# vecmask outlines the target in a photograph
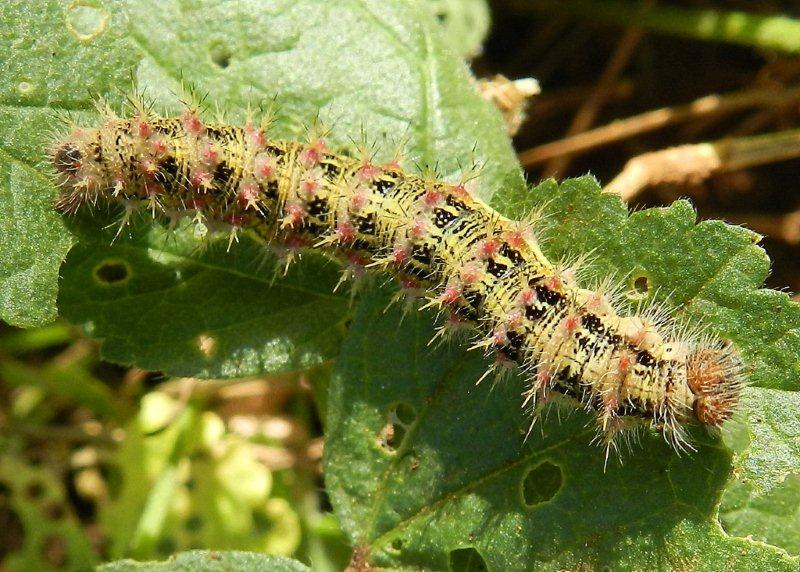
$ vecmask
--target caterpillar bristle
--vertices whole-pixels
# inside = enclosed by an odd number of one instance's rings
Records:
[[[658,290],[643,276],[634,293],[615,277],[597,278],[592,270],[594,253],[584,253],[554,264],[543,255],[539,242],[548,230],[547,206],[538,208],[521,220],[509,220],[482,202],[472,188],[483,167],[474,158],[447,182],[440,178],[438,165],[422,168],[420,175],[404,171],[399,148],[388,162],[379,163],[377,142],[369,142],[363,131],[351,154],[339,153],[330,145],[331,129],[318,120],[306,127],[301,142],[271,139],[274,108],[261,115],[248,106],[244,127],[205,121],[206,102],[191,91],[183,111],[177,117],[161,118],[142,94],[131,97],[129,115],[121,118],[99,103],[101,118],[96,128],[75,127],[47,150],[60,192],[55,208],[68,214],[101,201],[121,203],[125,210],[116,235],[126,227],[133,213],[142,210],[175,228],[180,220],[190,220],[196,239],[224,235],[228,249],[245,233],[255,236],[277,253],[276,274],[285,273],[305,248],[323,249],[346,263],[337,288],[350,283],[355,293],[368,271],[387,273],[399,278],[406,308],[428,309],[444,317],[428,345],[445,342],[469,328],[480,332],[470,346],[485,353],[493,362],[479,380],[502,377],[515,363],[530,380],[522,402],[538,418],[556,396],[574,401],[596,416],[599,443],[607,455],[619,453],[636,427],[657,429],[677,452],[692,450],[684,426],[693,421],[715,429],[731,417],[746,377],[734,346],[702,332],[702,327],[677,325]]]

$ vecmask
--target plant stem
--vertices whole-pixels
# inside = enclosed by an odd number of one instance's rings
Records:
[[[781,15],[766,15],[744,12],[657,5],[648,8],[637,3],[618,0],[607,0],[600,2],[593,0],[511,0],[511,4],[517,9],[564,13],[602,23],[629,27],[633,25],[649,30],[704,40],[737,44],[790,53],[800,53],[800,20]]]
[[[800,128],[780,132],[757,135],[748,137],[728,138],[713,142],[685,145],[643,154],[631,159],[619,175],[603,191],[618,194],[628,202],[644,189],[650,186],[664,183],[679,184],[699,183],[716,173],[744,169],[764,164],[800,157]]]
[[[778,107],[800,99],[800,86],[794,86],[781,90],[770,88],[761,88],[719,95],[708,95],[687,104],[656,109],[634,116],[623,119],[559,140],[547,143],[522,151],[519,155],[520,162],[528,168],[564,154],[575,154],[606,145],[667,126],[710,115],[720,115],[748,108],[765,106]]]

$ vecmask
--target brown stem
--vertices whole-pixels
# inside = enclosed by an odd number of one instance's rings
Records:
[[[646,132],[655,130],[669,125],[712,114],[723,114],[751,107],[773,106],[784,105],[791,101],[800,99],[800,85],[781,91],[770,89],[756,89],[722,95],[709,95],[685,105],[661,108],[621,120],[569,137],[523,151],[519,156],[521,163],[526,167],[531,167],[564,154],[574,154],[622,140]]]
[[[680,146],[640,155],[631,159],[617,177],[606,186],[605,192],[618,194],[628,202],[648,186],[660,184],[696,184],[715,173],[739,170],[763,164],[780,161],[800,156],[800,128],[785,131],[754,136],[723,139],[719,141]]]
[[[576,113],[566,133],[567,137],[584,132],[594,123],[601,109],[608,100],[608,95],[632,57],[643,36],[641,29],[633,28],[626,31],[608,62],[595,88]],[[549,160],[543,169],[543,178],[554,177],[559,175],[567,169],[571,158],[571,154],[563,154]]]

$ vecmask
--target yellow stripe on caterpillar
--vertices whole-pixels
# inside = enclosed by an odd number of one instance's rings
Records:
[[[174,218],[195,219],[205,227],[248,230],[269,244],[325,249],[354,265],[389,272],[408,288],[427,291],[427,305],[449,313],[451,322],[472,324],[480,337],[473,346],[494,354],[500,364],[516,363],[526,370],[531,382],[524,401],[534,406],[554,392],[568,396],[597,412],[602,442],[611,449],[616,431],[639,419],[660,431],[679,450],[688,446],[684,424],[693,421],[715,428],[731,417],[745,379],[738,355],[730,344],[709,338],[690,339],[675,333],[678,329],[649,314],[622,315],[615,307],[606,282],[597,291],[580,287],[573,273],[547,260],[536,241],[534,223],[509,220],[470,194],[463,184],[448,183],[404,171],[396,162],[383,165],[332,151],[320,136],[307,142],[272,140],[261,127],[204,123],[197,112],[188,108],[180,117],[164,118],[141,110],[129,118],[106,118],[98,128],[77,128],[50,149],[61,192],[56,206],[66,213],[101,200],[123,202],[127,209],[144,208]]]

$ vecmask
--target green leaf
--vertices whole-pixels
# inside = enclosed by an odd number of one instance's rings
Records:
[[[103,33],[90,41],[80,42],[68,26],[75,14],[60,1],[36,2],[12,0],[4,3],[0,19],[0,50],[5,56],[0,59],[0,319],[16,325],[28,327],[49,322],[55,318],[58,268],[73,240],[52,208],[55,191],[43,162],[45,149],[51,140],[56,120],[52,110],[78,111],[92,107],[88,92],[106,93],[115,86],[124,85],[135,60],[121,40],[122,25],[106,25]],[[97,12],[109,16],[109,8]],[[114,23],[123,18],[120,13]]]
[[[446,41],[455,52],[466,58],[472,58],[480,54],[482,50],[482,45],[489,31],[491,22],[489,7],[486,0],[423,0],[441,27]]]
[[[405,316],[403,329],[398,331],[399,309],[383,314],[386,298],[377,294],[362,303],[334,373],[329,404],[325,461],[326,486],[350,541],[376,566],[458,570],[462,565],[508,570],[593,568],[638,569],[673,567],[706,570],[796,570],[799,561],[778,547],[791,548],[780,539],[773,546],[724,534],[717,521],[718,505],[729,478],[740,462],[720,441],[694,431],[699,451],[680,458],[658,435],[648,434],[620,466],[612,459],[604,472],[602,450],[590,442],[594,434],[590,418],[570,404],[554,407],[545,421],[524,438],[530,421],[519,407],[524,381],[516,378],[493,387],[474,385],[487,366],[482,356],[465,353],[459,343],[443,348],[428,348],[434,325],[427,315]],[[773,443],[789,447],[798,437],[777,427],[768,433]],[[755,532],[752,521],[730,530],[734,534]],[[767,452],[750,449],[750,456]]]
[[[9,186],[12,196],[34,197],[32,206],[15,219],[17,226],[0,241],[0,258],[13,276],[23,276],[32,259],[41,267],[37,297],[26,308],[53,316],[52,300],[60,260],[72,240],[51,210],[50,202],[55,192],[40,161],[51,138],[56,112],[90,109],[96,93],[117,105],[131,91],[131,78],[163,111],[176,111],[189,83],[233,121],[244,121],[247,108],[277,102],[280,109],[275,136],[294,137],[317,116],[334,127],[332,142],[340,144],[359,139],[362,128],[388,158],[402,139],[410,163],[437,165],[443,174],[457,175],[460,161],[488,162],[479,191],[485,198],[504,186],[522,188],[522,178],[497,113],[473,92],[465,64],[447,52],[431,19],[412,2],[365,0],[341,4],[318,0],[276,4],[252,0],[232,3],[202,2],[189,11],[180,3],[107,1],[75,4],[16,2],[3,12],[13,24],[2,48],[16,56],[2,63],[3,98],[0,128],[9,155],[31,172],[29,187]],[[330,296],[333,272],[317,259],[286,281],[274,281],[270,268],[257,268],[264,258],[260,249],[246,239],[226,253],[223,247],[203,250],[177,239],[177,246],[158,233],[141,234],[141,226],[111,244],[114,231],[101,232],[102,222],[71,225],[82,244],[71,253],[64,267],[60,310],[72,321],[85,325],[92,336],[106,340],[102,351],[106,359],[182,375],[233,376],[311,366],[335,355],[347,311],[348,295]],[[99,284],[94,272],[110,261],[132,278],[112,286]],[[30,244],[20,241],[41,226],[58,237],[60,249],[50,243]],[[87,125],[98,119],[93,113],[76,114]],[[198,349],[203,341],[214,348],[211,357]],[[3,195],[0,209],[11,209],[14,202]],[[0,154],[2,167],[17,165]],[[11,257],[19,242],[28,250]],[[11,291],[13,306],[23,300]],[[18,88],[23,80],[27,86],[24,97]]]
[[[72,240],[65,232],[62,224],[51,208],[52,193],[48,189],[48,181],[29,164],[14,157],[0,144],[0,319],[10,324],[25,327],[30,327],[51,322],[56,318],[55,298],[57,291],[58,266],[72,244]],[[6,118],[6,112],[0,106],[0,133]]]
[[[796,569],[797,542],[795,480],[800,475],[797,372],[800,348],[797,344],[800,311],[785,293],[759,289],[769,265],[752,232],[713,221],[696,224],[696,214],[686,201],[629,215],[618,197],[603,195],[591,177],[556,183],[550,181],[527,193],[505,192],[495,196],[495,205],[515,217],[538,204],[544,218],[538,226],[546,253],[554,260],[592,251],[591,271],[599,277],[613,274],[629,286],[632,307],[641,299],[677,307],[676,318],[690,324],[699,320],[711,330],[738,343],[750,367],[754,385],[746,394],[737,420],[727,425],[724,442],[694,431],[700,449],[689,457],[679,457],[656,435],[647,436],[621,466],[612,464],[604,474],[601,450],[590,444],[593,434],[588,417],[566,404],[525,441],[524,432],[530,422],[518,408],[525,380],[516,379],[492,388],[473,387],[489,364],[456,346],[435,350],[426,346],[434,331],[428,317],[405,318],[403,331],[396,330],[397,315],[376,317],[384,302],[379,297],[361,307],[334,371],[329,402],[325,465],[329,492],[351,541],[377,565],[444,568],[483,565],[501,569],[570,568],[591,562],[593,568],[646,568],[664,562],[684,562],[690,568],[755,570]],[[722,524],[732,537],[721,533],[717,511],[723,510]],[[701,564],[693,557],[697,552],[708,556]],[[572,415],[560,424],[556,418],[571,411]],[[747,539],[766,539],[773,547]]]
[[[130,560],[124,560],[106,564],[97,569],[103,572],[165,572],[174,571],[197,572],[220,572],[232,570],[239,572],[258,572],[262,571],[277,572],[306,572],[311,569],[297,561],[285,557],[265,555],[257,553],[234,551],[202,551],[198,550],[178,554],[163,562],[138,562]]]
[[[736,465],[735,480],[725,493],[720,508],[720,521],[727,533],[739,536],[749,536],[757,540],[782,547],[792,554],[800,554],[800,414],[800,391],[756,390],[747,391],[742,408],[747,414],[736,420],[726,432],[725,441],[735,453]]]
[[[746,358],[754,384],[743,406],[742,430],[721,441],[698,434],[699,452],[680,459],[653,435],[621,467],[613,464],[605,473],[584,414],[576,413],[559,425],[553,416],[525,442],[528,421],[517,406],[524,381],[517,378],[494,389],[473,386],[487,365],[457,346],[437,350],[426,345],[432,334],[430,317],[383,314],[386,298],[368,291],[333,376],[327,419],[326,472],[330,495],[359,556],[376,565],[407,566],[524,569],[609,565],[613,568],[797,569],[794,539],[758,516],[775,514],[791,525],[797,431],[785,419],[763,425],[756,416],[784,404],[796,418],[800,315],[785,294],[759,289],[769,265],[753,234],[718,223],[695,224],[695,215],[686,202],[629,216],[617,198],[600,196],[590,180],[545,185],[526,194],[499,116],[472,91],[465,65],[445,50],[436,27],[416,2],[302,0],[277,4],[242,0],[234,3],[205,3],[188,12],[179,2],[12,3],[2,17],[11,22],[0,46],[16,56],[0,63],[0,164],[32,171],[2,194],[1,211],[16,213],[14,233],[28,239],[45,229],[59,240],[32,244],[0,237],[3,276],[22,276],[33,260],[38,280],[24,279],[31,300],[6,295],[8,281],[0,282],[4,312],[16,304],[37,322],[51,314],[57,264],[72,238],[49,210],[54,191],[39,160],[50,139],[54,111],[71,110],[91,124],[89,89],[119,104],[133,79],[162,107],[176,111],[186,79],[235,120],[243,120],[247,106],[276,98],[282,108],[276,134],[290,137],[317,114],[334,124],[333,143],[359,138],[361,128],[373,138],[406,136],[409,155],[419,165],[438,163],[443,174],[456,177],[474,145],[477,162],[488,161],[476,191],[508,215],[544,203],[552,230],[545,248],[552,257],[594,249],[596,274],[615,273],[647,288],[647,297],[676,304],[681,320],[701,320],[720,335],[734,339]],[[105,219],[70,226],[82,243],[64,265],[62,311],[105,341],[104,353],[115,360],[173,372],[220,375],[311,366],[335,354],[336,336],[311,337],[348,317],[344,297],[320,303],[311,319],[283,321],[287,307],[318,296],[332,276],[318,259],[270,287],[257,247],[244,240],[227,254],[223,243],[194,251],[185,232],[167,238],[161,228],[143,232],[140,221],[111,246],[113,228],[101,233]],[[12,208],[16,197],[42,197],[22,211]],[[716,519],[724,497],[723,522],[732,536],[724,535]],[[381,152],[391,155],[391,143],[381,141]],[[739,479],[725,492],[732,473]],[[771,546],[745,537],[767,538]]]
[[[333,293],[342,269],[321,256],[309,255],[303,264],[294,265],[286,275],[262,246],[244,236],[238,246],[229,250],[225,241],[204,246],[185,232],[169,232],[142,219],[112,245],[116,225],[101,234],[86,226],[78,245],[71,251],[63,268],[63,280],[59,303],[66,318],[81,325],[89,335],[103,339],[102,356],[109,360],[176,375],[214,377],[235,377],[308,368],[337,355],[349,313],[349,297]]]
[[[628,216],[627,209],[616,195],[599,195],[597,183],[590,176],[563,182],[560,187],[552,181],[546,182],[527,194],[504,192],[494,198],[496,206],[510,216],[520,216],[534,205],[540,205],[543,218],[543,249],[552,260],[573,257],[581,253],[591,253],[591,272],[600,278],[611,274],[627,284],[629,291],[645,288],[643,302],[654,302],[678,309],[674,313],[678,319],[690,325],[701,323],[722,338],[733,340],[742,353],[752,385],[798,391],[800,385],[800,305],[791,301],[787,293],[760,288],[769,271],[770,260],[757,243],[760,237],[747,229],[728,225],[721,221],[706,221],[696,224],[697,215],[688,201],[678,201],[669,207],[649,209]]]

